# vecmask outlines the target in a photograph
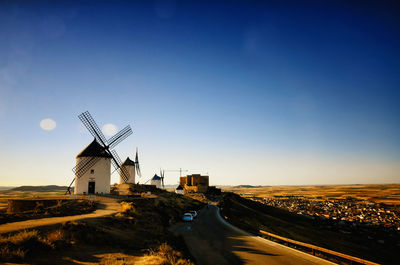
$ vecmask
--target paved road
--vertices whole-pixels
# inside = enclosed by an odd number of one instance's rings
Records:
[[[219,214],[219,209],[214,206],[209,206],[209,209],[204,209],[199,212],[199,215],[194,222],[177,224],[171,228],[172,231],[183,236],[191,253],[199,265],[220,265],[253,264],[257,265],[264,264],[272,265],[279,264],[305,265],[314,264],[330,265],[335,264],[313,256],[287,247],[265,239],[251,235],[229,224],[223,220]]]
[[[96,218],[113,214],[119,211],[121,207],[117,200],[117,199],[106,197],[100,197],[98,196],[96,200],[100,203],[98,209],[91,213],[79,215],[58,217],[52,217],[39,219],[35,219],[23,221],[8,223],[0,225],[0,234],[31,228],[50,225],[61,223],[69,221],[75,221],[79,220],[92,218]]]

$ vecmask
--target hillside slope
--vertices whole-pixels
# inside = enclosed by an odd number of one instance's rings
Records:
[[[222,214],[227,218],[230,223],[254,234],[259,234],[259,230],[267,231],[282,236],[299,241],[312,244],[365,259],[385,264],[398,264],[397,261],[400,260],[400,236],[398,232],[383,234],[384,232],[375,227],[371,227],[368,233],[364,231],[360,232],[354,231],[350,233],[338,227],[328,225],[304,216],[293,213],[280,209],[264,205],[264,204],[240,197],[239,195],[232,193],[223,193],[222,199],[220,203]],[[382,237],[386,239],[383,243],[379,241]]]
[[[184,212],[192,209],[196,210],[203,207],[202,203],[187,197],[160,190],[156,192],[157,197],[152,199],[138,198],[132,198],[121,201],[121,211],[111,216],[66,223],[19,233],[15,235],[1,235],[0,240],[0,261],[35,264],[59,264],[166,264],[192,264],[189,260],[183,240],[172,235],[168,230],[170,225],[179,221]]]

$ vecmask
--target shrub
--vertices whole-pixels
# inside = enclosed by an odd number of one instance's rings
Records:
[[[184,258],[182,253],[173,249],[172,247],[165,243],[162,243],[158,248],[149,250],[148,254],[140,258],[135,263],[135,264],[140,265],[194,265],[192,262]]]
[[[51,242],[43,238],[39,235],[37,231],[33,230],[34,231],[23,231],[16,234],[5,237],[0,237],[0,260],[5,261],[19,261],[23,260],[31,253],[37,251],[46,250],[50,249],[54,247]]]
[[[121,202],[121,210],[120,212],[126,215],[130,215],[135,214],[136,210],[133,204],[133,202]]]

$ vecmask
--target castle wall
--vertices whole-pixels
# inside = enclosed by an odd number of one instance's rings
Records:
[[[189,175],[184,177],[180,177],[180,185],[184,186],[185,192],[199,192],[203,193],[207,192],[209,185],[209,176],[202,176],[199,174],[192,174],[194,175]]]
[[[187,184],[187,177],[180,177],[180,185],[183,186]]]

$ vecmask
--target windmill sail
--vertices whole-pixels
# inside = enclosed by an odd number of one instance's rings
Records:
[[[141,173],[140,168],[138,156],[138,148],[136,148],[135,164],[136,172],[139,177],[141,177]]]
[[[108,154],[115,169],[119,171],[125,181],[129,180],[129,172],[123,167],[121,167],[121,161],[118,155],[115,150],[110,150],[120,143],[132,133],[132,131],[129,125],[124,128],[112,137],[107,141],[104,135],[94,120],[90,113],[87,111],[82,113],[78,116],[79,118],[88,130],[93,136],[98,144],[100,144],[104,152]],[[75,176],[79,178],[82,176],[101,159],[98,157],[93,157],[92,156],[82,159],[78,163],[73,169]],[[75,179],[70,183],[70,187]]]
[[[100,160],[100,157],[84,157],[84,158],[79,161],[79,162],[72,170],[78,178],[79,178],[85,174],[90,168]]]

